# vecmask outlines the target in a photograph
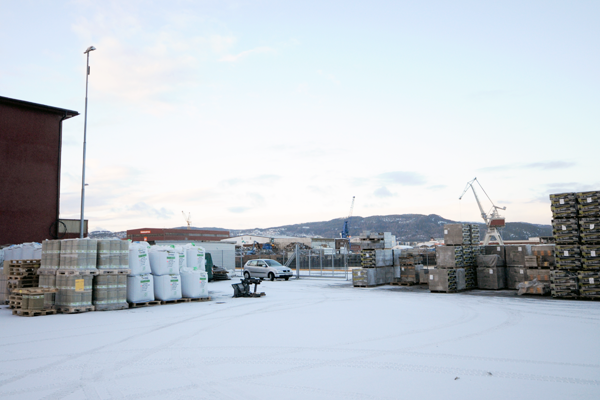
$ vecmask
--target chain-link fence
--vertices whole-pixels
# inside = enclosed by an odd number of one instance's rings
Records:
[[[316,277],[349,279],[351,276],[351,269],[354,267],[361,267],[360,254],[354,254],[334,253],[330,250],[298,250],[298,253],[294,252],[289,252],[282,255],[245,256],[243,257],[239,256],[236,264],[242,271],[244,263],[251,259],[261,258],[275,260],[288,267],[294,272],[294,276],[301,277]]]

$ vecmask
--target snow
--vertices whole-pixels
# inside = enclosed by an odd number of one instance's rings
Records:
[[[262,283],[258,288],[268,294],[262,298],[231,298],[234,280],[209,283],[212,302],[178,304],[117,311],[28,318],[13,316],[5,305],[0,310],[0,399],[411,399],[502,399],[513,398],[548,399],[600,399],[600,303],[514,296],[514,292],[467,292],[459,294],[432,294],[425,290],[388,286],[366,289],[352,288],[350,282],[339,279],[305,279]]]

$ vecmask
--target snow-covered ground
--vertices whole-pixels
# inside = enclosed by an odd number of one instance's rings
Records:
[[[210,283],[212,301],[151,307],[119,311],[28,318],[13,316],[5,305],[0,310],[0,399],[405,399],[600,399],[600,302],[565,301],[499,295],[480,292],[456,294],[433,294],[426,291],[389,286],[369,289],[352,288],[350,282],[340,280],[306,279],[263,283],[259,288],[267,293],[267,297],[233,299],[231,285],[236,280]]]

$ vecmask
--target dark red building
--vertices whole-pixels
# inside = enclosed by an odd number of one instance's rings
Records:
[[[189,229],[173,229],[151,228],[143,228],[141,229],[127,230],[127,239],[131,239],[133,241],[143,241],[154,242],[158,240],[179,241],[220,241],[230,237],[229,231],[223,230],[211,230]]]
[[[35,241],[39,242],[56,236],[59,216],[62,132],[62,121],[78,115],[79,112],[9,98],[0,96],[0,244],[12,244]]]

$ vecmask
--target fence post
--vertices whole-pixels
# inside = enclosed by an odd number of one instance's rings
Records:
[[[295,247],[296,269],[296,278],[299,279],[300,275],[300,269],[299,250],[299,246],[297,243]]]
[[[320,262],[321,278],[323,275],[323,249],[322,249],[320,250],[319,251],[320,258]]]

